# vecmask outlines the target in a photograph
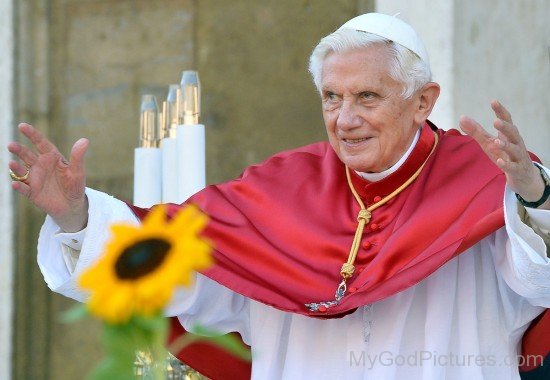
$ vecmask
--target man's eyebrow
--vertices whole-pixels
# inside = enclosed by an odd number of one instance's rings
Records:
[[[321,92],[323,93],[332,92],[330,93],[334,93],[336,92],[332,89],[333,88],[329,86],[325,86],[321,88]]]
[[[351,93],[354,95],[360,95],[364,93],[368,93],[377,94],[380,92],[376,89],[374,88],[371,88],[367,89],[360,89]]]

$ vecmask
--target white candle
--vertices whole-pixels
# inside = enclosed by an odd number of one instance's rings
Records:
[[[161,202],[162,191],[161,172],[161,152],[159,148],[147,148],[141,147],[134,150],[134,197],[133,202],[135,206],[146,208],[150,207]]]
[[[198,124],[193,125],[182,125],[178,126],[177,133],[178,167],[179,174],[178,177],[178,196],[180,203],[186,200],[192,195],[199,191],[205,187],[205,129],[204,125]]]
[[[205,127],[198,122],[200,111],[200,84],[197,71],[184,71],[182,75],[180,98],[178,104],[179,123],[176,134],[177,139],[178,161],[178,197],[180,202],[186,201],[189,197],[205,187]]]
[[[162,161],[161,152],[158,146],[160,138],[158,108],[154,95],[145,95],[142,97],[140,121],[140,147],[135,149],[134,154],[134,205],[146,208],[150,207],[161,202],[162,190],[162,184],[161,180],[162,172]]]
[[[160,148],[162,155],[162,203],[181,203],[178,193],[178,177],[179,173],[178,168],[178,161],[177,142],[176,138],[167,137],[161,140]]]

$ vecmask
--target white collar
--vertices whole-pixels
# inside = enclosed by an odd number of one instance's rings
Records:
[[[418,142],[420,135],[420,128],[416,133],[414,138],[411,144],[408,149],[398,162],[388,169],[381,172],[375,173],[368,173],[360,172],[356,171],[356,173],[366,180],[370,182],[374,182],[379,181],[385,178],[399,169],[409,156]]]

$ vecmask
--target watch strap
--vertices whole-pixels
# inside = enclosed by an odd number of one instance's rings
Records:
[[[526,207],[535,208],[539,207],[541,205],[546,202],[550,195],[550,178],[544,169],[540,166],[535,164],[535,166],[539,169],[540,173],[545,185],[544,192],[539,200],[533,202],[529,202],[525,200],[519,195],[516,192],[516,198],[518,199],[519,203]]]

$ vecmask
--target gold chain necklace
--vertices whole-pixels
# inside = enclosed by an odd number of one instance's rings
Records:
[[[418,177],[429,159],[435,150],[439,139],[438,135],[434,131],[435,141],[433,147],[425,161],[412,176],[394,191],[377,202],[366,208],[363,202],[355,189],[351,180],[349,168],[345,167],[348,185],[354,197],[360,208],[357,218],[358,224],[350,251],[347,262],[342,265],[340,273],[343,279],[338,286],[335,295],[335,300],[315,303],[304,304],[309,310],[315,312],[319,311],[324,312],[329,308],[338,305],[339,301],[343,298],[347,290],[347,280],[352,277],[355,270],[354,264],[359,248],[365,225],[371,220],[372,211],[385,204],[404,190]]]

